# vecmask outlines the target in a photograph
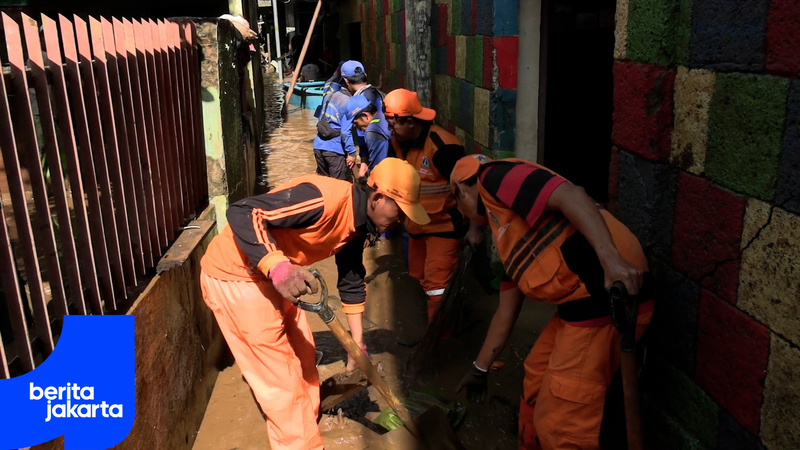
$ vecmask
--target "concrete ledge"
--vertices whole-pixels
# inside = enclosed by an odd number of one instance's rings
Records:
[[[185,230],[158,265],[158,273],[127,313],[136,315],[136,417],[132,431],[116,449],[191,449],[219,371],[217,367],[224,349],[224,341],[214,319],[213,314],[204,304],[200,288],[200,260],[216,231],[213,220],[200,221],[196,220],[189,225],[198,227]]]

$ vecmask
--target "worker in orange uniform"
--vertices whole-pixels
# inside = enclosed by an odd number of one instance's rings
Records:
[[[323,443],[316,423],[320,401],[318,373],[315,366],[315,344],[305,313],[296,306],[301,295],[318,290],[313,276],[305,266],[335,255],[338,268],[338,289],[354,340],[363,348],[361,318],[366,296],[362,255],[365,242],[373,244],[381,233],[408,219],[422,224],[430,220],[419,202],[420,181],[412,165],[395,158],[387,158],[373,170],[369,178],[356,184],[318,175],[301,176],[267,193],[242,200],[231,205],[227,214],[228,224],[211,242],[201,262],[201,286],[205,302],[212,310],[237,363],[267,418],[268,435],[271,449],[322,449]]]
[[[449,186],[450,173],[456,162],[465,155],[465,150],[456,137],[432,122],[436,114],[434,110],[422,107],[416,93],[403,89],[396,89],[387,94],[383,101],[384,113],[392,135],[390,154],[406,160],[417,170],[422,184],[420,200],[431,220],[428,224],[406,223],[409,236],[409,247],[408,252],[409,274],[420,281],[427,298],[427,316],[430,323],[443,298],[445,289],[453,275],[458,262],[459,246],[465,235],[471,244],[476,245],[481,241],[483,235],[479,227],[470,227],[469,221],[458,211],[455,200]]]
[[[606,389],[620,364],[619,333],[612,323],[608,291],[613,282],[622,280],[631,296],[639,293],[648,264],[637,238],[613,216],[601,208],[579,187],[541,166],[522,160],[491,160],[481,155],[471,155],[460,160],[452,171],[451,182],[460,210],[472,220],[489,224],[508,279],[502,284],[499,303],[483,345],[472,367],[459,384],[456,390],[466,389],[470,401],[484,401],[487,388],[487,371],[504,347],[517,319],[524,297],[556,304],[559,310],[542,332],[524,363],[525,375],[519,418],[520,449],[597,449]],[[636,330],[638,340],[651,320],[653,302],[649,300],[640,304]]]

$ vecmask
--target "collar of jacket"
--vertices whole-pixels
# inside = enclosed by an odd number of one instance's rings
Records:
[[[371,237],[380,236],[376,226],[369,218],[367,211],[367,204],[369,197],[370,190],[365,182],[356,182],[353,186],[353,197],[354,219],[354,224],[357,232],[367,234],[369,239]]]
[[[423,122],[425,123],[420,134],[416,140],[407,142],[399,142],[400,146],[406,155],[408,151],[413,148],[423,149],[429,135],[431,126],[431,122]]]

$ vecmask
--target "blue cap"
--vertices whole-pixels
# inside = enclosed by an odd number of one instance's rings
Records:
[[[365,108],[372,103],[363,95],[356,95],[351,98],[345,105],[345,110],[348,120],[352,120],[361,113],[364,108]]]
[[[348,77],[359,74],[365,73],[364,67],[359,61],[349,60],[342,65],[341,69],[341,73],[343,77]]]

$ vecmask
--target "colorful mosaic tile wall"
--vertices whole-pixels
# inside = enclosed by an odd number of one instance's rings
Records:
[[[433,91],[434,107],[437,111],[437,123],[453,132],[465,145],[469,152],[482,153],[495,157],[513,157],[514,141],[517,70],[518,27],[517,13],[519,9],[518,0],[437,0],[433,7],[431,24],[432,28]]]
[[[518,0],[438,0],[432,5],[431,38],[433,107],[437,110],[437,123],[457,135],[470,152],[481,152],[497,157],[513,157],[517,71],[518,26],[517,22]],[[392,89],[405,86],[405,13],[403,0],[363,0],[362,5],[362,28],[363,52],[368,73],[384,73],[383,90],[387,92]]]
[[[660,448],[777,449],[800,448],[800,79],[800,7],[793,0],[619,0],[617,6],[617,36],[614,72],[614,150],[610,188],[613,210],[639,237],[649,253],[659,284],[659,301],[650,333],[651,351],[646,370],[647,405],[653,432],[649,439]]]
[[[378,75],[383,75],[381,90],[386,92],[406,85],[406,57],[405,0],[361,0],[360,5],[361,15],[363,64],[372,83],[378,83]]]

